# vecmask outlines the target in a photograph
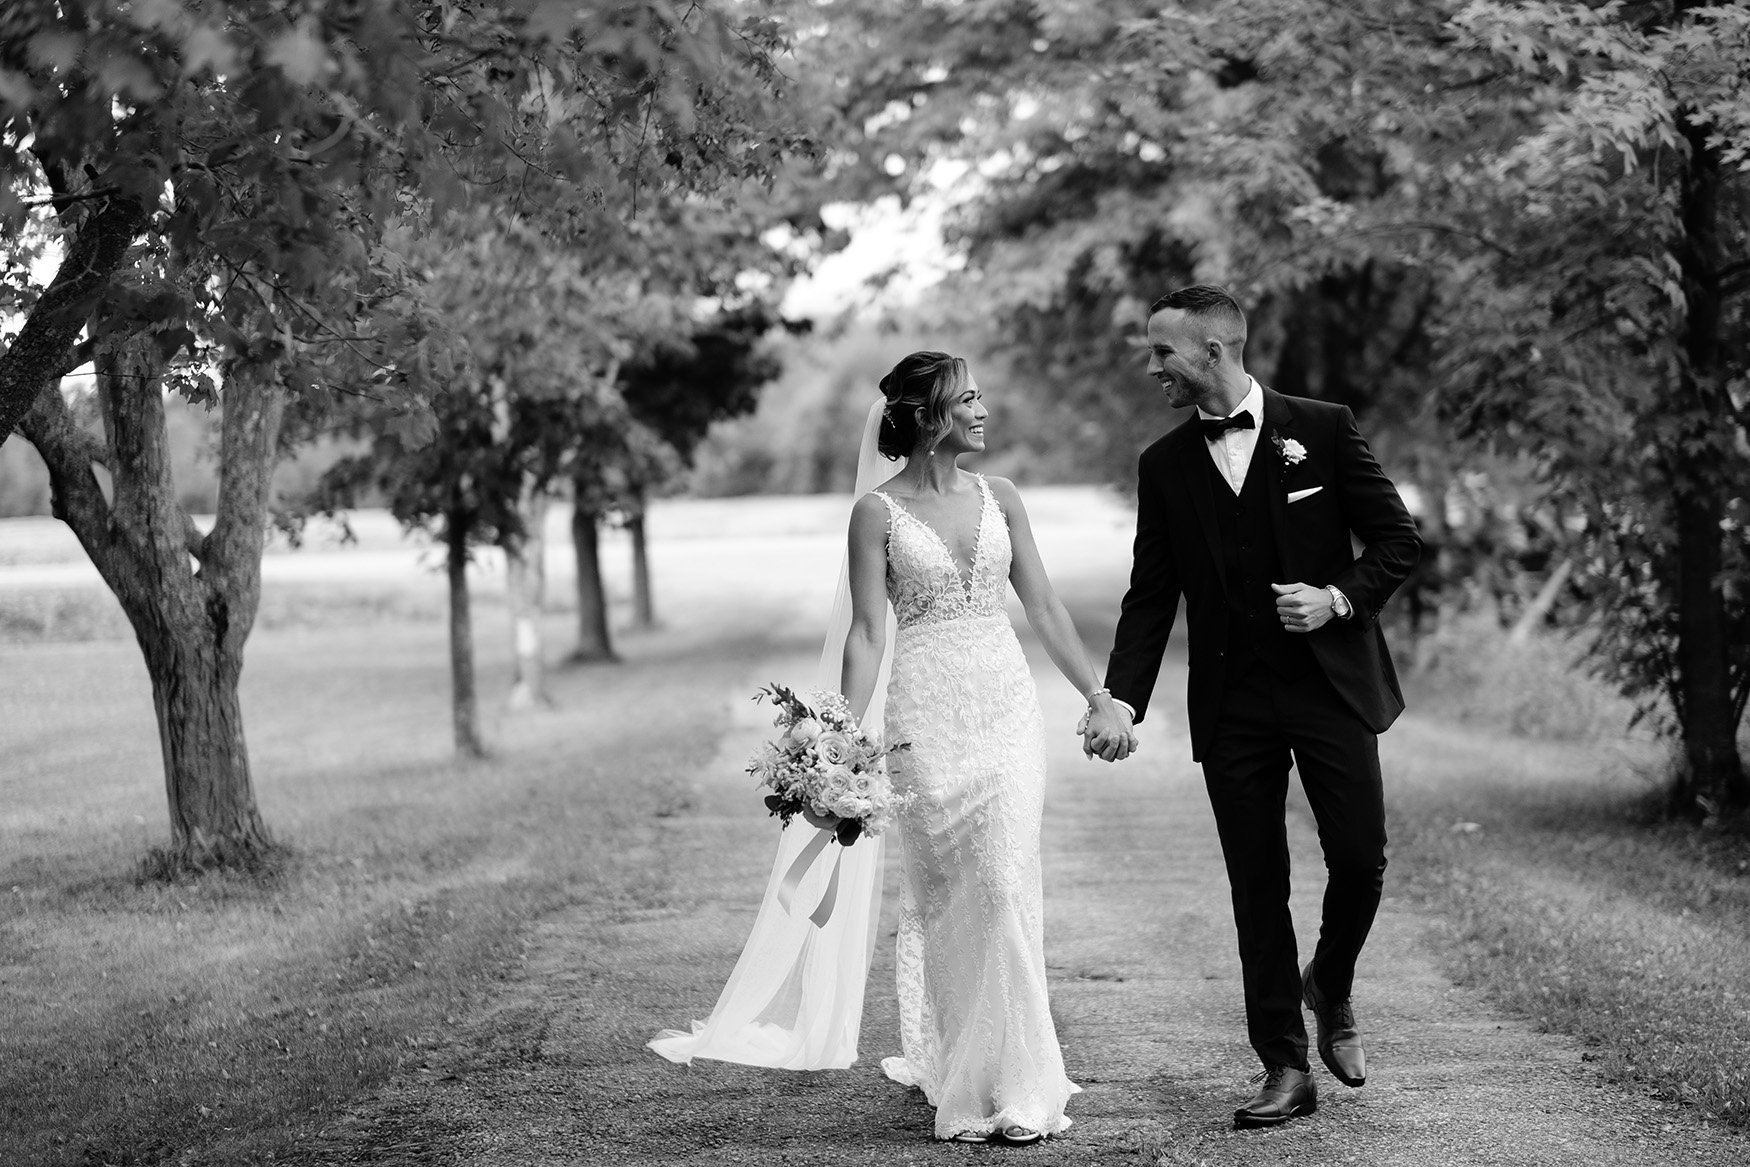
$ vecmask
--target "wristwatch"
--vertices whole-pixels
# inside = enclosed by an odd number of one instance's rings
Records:
[[[1338,618],[1347,619],[1352,611],[1352,606],[1340,589],[1333,585],[1327,585],[1326,589],[1331,596],[1333,611]]]

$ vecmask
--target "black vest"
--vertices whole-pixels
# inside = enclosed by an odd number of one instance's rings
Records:
[[[1228,665],[1230,676],[1261,662],[1283,678],[1292,678],[1312,669],[1317,664],[1303,634],[1289,633],[1281,624],[1271,583],[1286,583],[1278,556],[1267,497],[1268,474],[1260,462],[1270,454],[1267,444],[1260,439],[1238,497],[1211,458],[1204,457],[1206,472],[1210,475],[1226,586]]]

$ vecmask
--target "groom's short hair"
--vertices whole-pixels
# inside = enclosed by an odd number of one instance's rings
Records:
[[[1148,310],[1150,316],[1167,309],[1180,310],[1205,323],[1222,343],[1237,350],[1242,350],[1247,337],[1247,325],[1245,315],[1239,304],[1227,290],[1217,285],[1197,284],[1178,289],[1157,299]]]

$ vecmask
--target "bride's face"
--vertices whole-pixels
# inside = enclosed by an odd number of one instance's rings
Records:
[[[949,417],[952,429],[941,444],[952,448],[957,453],[976,453],[985,450],[985,422],[989,412],[984,404],[981,391],[972,375],[968,371],[965,382],[950,408]]]

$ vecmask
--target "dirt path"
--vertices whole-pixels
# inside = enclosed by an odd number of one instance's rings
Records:
[[[922,1098],[884,1080],[877,1060],[897,1047],[892,977],[890,893],[863,1031],[863,1061],[848,1071],[796,1074],[709,1063],[676,1067],[641,1049],[652,1032],[706,1014],[741,944],[770,861],[770,833],[739,765],[769,726],[761,712],[740,702],[715,762],[702,768],[686,811],[656,818],[625,846],[642,849],[650,879],[613,904],[586,904],[550,918],[531,941],[524,973],[489,1012],[464,1020],[425,1072],[396,1082],[311,1148],[315,1161],[426,1164],[931,1164],[1008,1156],[1042,1164],[1660,1164],[1738,1167],[1750,1160],[1750,1141],[1701,1122],[1679,1108],[1607,1087],[1582,1059],[1579,1045],[1503,1019],[1440,975],[1422,941],[1429,924],[1389,894],[1364,962],[1355,1000],[1369,1043],[1370,1085],[1350,1092],[1318,1068],[1321,1111],[1275,1131],[1232,1132],[1229,1119],[1255,1066],[1244,1039],[1229,907],[1207,803],[1181,734],[1183,692],[1163,692],[1138,759],[1117,768],[1083,761],[1071,733],[1077,697],[1052,674],[1041,685],[1054,747],[1046,825],[1047,937],[1053,1006],[1071,1075],[1086,1089],[1070,1106],[1077,1125],[1063,1138],[1028,1150],[935,1144]],[[1318,855],[1309,817],[1296,810],[1291,838],[1300,873],[1295,912],[1307,951],[1316,922]],[[749,663],[748,681],[808,676],[809,661],[794,656]],[[1414,722],[1386,738],[1388,750],[1414,748]]]

